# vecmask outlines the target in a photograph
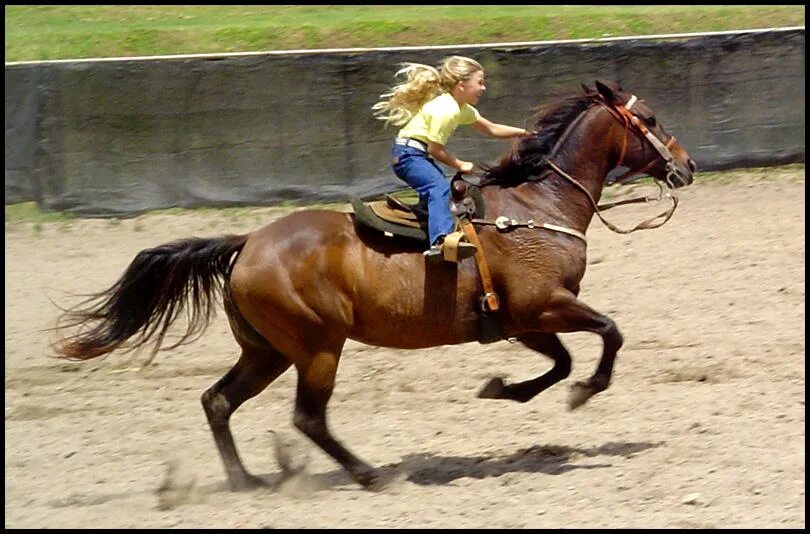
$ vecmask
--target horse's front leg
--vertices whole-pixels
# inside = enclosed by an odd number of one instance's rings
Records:
[[[492,378],[478,393],[478,398],[508,399],[520,402],[526,402],[553,385],[569,376],[571,369],[571,356],[556,334],[550,334],[534,332],[519,335],[518,340],[527,347],[551,357],[554,361],[554,367],[546,373],[536,378],[518,383],[506,384],[502,378],[498,377]]]
[[[623,338],[614,321],[608,317],[596,311],[581,301],[571,291],[561,288],[554,292],[547,308],[540,315],[540,331],[567,332],[588,331],[599,335],[603,341],[603,351],[594,374],[585,382],[577,382],[572,386],[568,401],[569,409],[573,410],[584,404],[594,395],[606,389],[610,384],[616,355],[623,343]]]
[[[575,409],[587,402],[590,397],[606,389],[610,384],[616,355],[623,342],[622,336],[613,320],[606,316],[597,312],[581,301],[571,291],[561,288],[553,293],[545,309],[541,312],[537,325],[533,330],[549,334],[566,332],[589,331],[597,334],[603,339],[603,352],[594,374],[588,380],[573,384],[568,402],[570,409]],[[512,398],[518,401],[517,393],[532,394],[530,398],[551,385],[550,380],[560,375],[562,371],[570,371],[570,355],[567,360],[563,357],[554,357],[552,353],[543,351],[555,358],[558,363],[549,373],[534,380],[512,385],[504,385],[504,395],[496,398]],[[547,346],[550,338],[545,338]],[[567,362],[567,367],[559,364]]]

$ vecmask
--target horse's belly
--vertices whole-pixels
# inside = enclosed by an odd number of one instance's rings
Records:
[[[415,349],[456,344],[473,341],[477,339],[475,335],[475,325],[458,323],[451,325],[431,323],[424,321],[401,321],[393,318],[388,324],[362,325],[352,329],[348,337],[359,342],[374,346],[404,349]]]
[[[371,345],[399,348],[420,348],[440,345],[461,343],[475,340],[478,317],[470,303],[460,301],[457,296],[444,293],[433,296],[415,295],[409,291],[400,293],[388,294],[386,298],[367,299],[355,303],[353,320],[348,334],[350,338]]]

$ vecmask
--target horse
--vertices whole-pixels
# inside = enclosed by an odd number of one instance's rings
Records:
[[[344,344],[348,338],[368,345],[401,349],[419,349],[479,341],[480,291],[476,261],[432,262],[421,255],[423,247],[358,225],[353,213],[319,208],[294,212],[248,234],[183,239],[140,251],[119,279],[109,289],[87,295],[79,304],[64,310],[55,328],[62,333],[53,344],[58,357],[80,361],[152,344],[154,357],[170,327],[185,310],[187,325],[179,340],[165,351],[201,337],[221,300],[240,354],[234,366],[201,395],[201,401],[232,491],[263,486],[264,481],[248,472],[241,461],[228,423],[233,413],[291,367],[298,373],[293,425],[329,455],[362,487],[376,488],[383,476],[334,437],[327,424],[327,410]],[[623,184],[642,172],[671,189],[691,185],[696,166],[683,146],[668,134],[645,102],[611,82],[596,81],[595,85],[561,97],[532,116],[534,134],[517,140],[491,165],[481,164],[480,192],[488,212],[535,223],[504,227],[479,224],[478,241],[488,260],[493,289],[499,296],[498,322],[502,335],[554,360],[553,368],[536,378],[510,384],[495,376],[478,392],[478,397],[526,402],[570,375],[573,360],[557,334],[588,331],[603,339],[602,355],[592,377],[573,385],[569,406],[572,410],[609,387],[615,358],[624,340],[615,322],[577,299],[586,267],[586,234],[609,174],[617,168],[630,169],[618,181]]]

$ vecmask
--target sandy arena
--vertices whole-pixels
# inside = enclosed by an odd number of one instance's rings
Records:
[[[46,223],[5,223],[5,527],[16,528],[805,528],[805,185],[804,166],[736,171],[733,178],[695,184],[678,192],[681,202],[672,220],[662,228],[620,236],[594,219],[589,230],[589,263],[580,298],[615,320],[624,336],[611,387],[577,411],[566,411],[568,386],[591,375],[601,352],[601,340],[593,334],[562,334],[575,362],[571,377],[526,404],[475,398],[477,390],[493,375],[520,381],[546,372],[552,361],[514,343],[472,344],[418,351],[381,349],[348,342],[330,407],[331,429],[358,456],[390,473],[394,480],[381,492],[365,491],[291,425],[296,372],[290,371],[234,414],[231,427],[246,467],[272,484],[266,489],[234,494],[226,489],[226,477],[199,400],[202,392],[234,365],[238,353],[222,310],[198,342],[159,354],[152,365],[139,372],[147,351],[76,363],[54,359],[48,329],[60,312],[49,298],[64,306],[76,302],[64,294],[103,290],[119,277],[138,251],[180,238],[249,232],[283,213],[281,209],[148,215],[126,220],[80,220]],[[616,208],[604,216],[625,228],[664,209],[664,204]],[[304,471],[282,481],[277,445]]]

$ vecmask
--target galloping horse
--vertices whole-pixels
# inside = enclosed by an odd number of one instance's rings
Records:
[[[293,424],[345,468],[355,481],[368,488],[380,479],[373,468],[350,452],[327,428],[327,411],[343,346],[348,338],[376,346],[412,349],[479,341],[480,284],[476,261],[429,263],[415,243],[394,239],[358,225],[354,214],[323,210],[298,211],[245,235],[183,239],[139,252],[117,283],[67,311],[58,326],[80,328],[54,346],[62,358],[84,360],[153,342],[157,352],[170,326],[184,310],[188,315],[187,330],[174,346],[191,341],[203,333],[216,308],[216,294],[221,294],[234,337],[242,350],[238,362],[202,396],[202,403],[233,491],[263,484],[246,471],[238,455],[228,423],[238,406],[259,393],[294,364],[298,379]],[[570,407],[577,407],[609,386],[615,357],[623,341],[615,322],[577,299],[586,266],[586,234],[609,173],[622,166],[631,170],[620,181],[642,171],[673,189],[692,183],[695,165],[683,147],[663,129],[647,105],[615,84],[596,82],[596,90],[583,86],[584,93],[565,98],[537,113],[534,135],[519,140],[484,173],[480,190],[488,213],[536,222],[507,229],[484,225],[479,228],[480,245],[489,262],[492,283],[500,298],[499,324],[503,335],[555,360],[552,370],[536,378],[509,384],[497,377],[484,386],[478,396],[525,402],[571,374],[571,356],[556,334],[588,330],[602,337],[604,348],[595,372],[587,381],[574,384]]]

